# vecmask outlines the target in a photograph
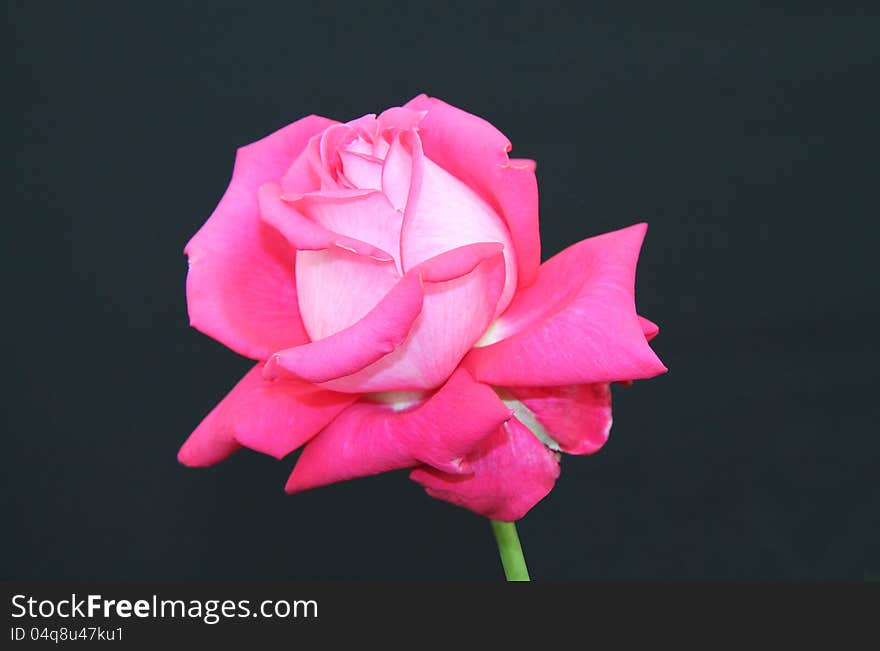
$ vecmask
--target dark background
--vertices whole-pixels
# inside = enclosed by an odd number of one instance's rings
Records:
[[[229,179],[235,149],[311,112],[345,120],[401,103],[423,90],[487,118],[512,138],[515,155],[538,160],[544,259],[577,240],[644,219],[651,225],[639,268],[638,309],[663,327],[654,347],[671,370],[667,376],[615,391],[615,423],[609,444],[594,457],[566,457],[556,489],[520,523],[520,531],[533,577],[546,578],[856,578],[880,574],[877,388],[878,97],[880,20],[867,10],[836,3],[821,11],[796,2],[785,9],[651,5],[610,10],[538,3],[277,3],[6,2],[5,27],[3,250],[4,311],[1,577],[29,579],[500,578],[500,567],[487,521],[427,496],[400,472],[287,497],[282,490],[294,458],[281,462],[246,451],[209,470],[184,469],[174,459],[180,443],[251,364],[186,325],[184,244],[213,210]]]

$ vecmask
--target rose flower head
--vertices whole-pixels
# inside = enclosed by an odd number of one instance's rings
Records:
[[[289,493],[405,467],[428,494],[497,520],[515,521],[550,492],[558,475],[560,453],[591,454],[605,444],[611,424],[611,383],[652,377],[666,370],[648,344],[658,327],[636,314],[634,295],[635,269],[646,226],[640,224],[578,242],[541,265],[535,162],[509,158],[510,141],[487,121],[424,94],[403,105],[345,123],[308,116],[238,151],[230,185],[212,215],[188,244],[187,299],[191,325],[257,363],[189,436],[177,458],[188,466],[217,464],[241,446],[281,458],[304,446],[285,488]]]

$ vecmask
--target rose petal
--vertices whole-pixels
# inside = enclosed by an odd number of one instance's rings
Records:
[[[237,395],[234,403],[226,406],[225,417],[237,440],[243,446],[281,459],[308,441],[354,401],[355,396],[324,390],[312,384],[289,379],[265,380],[262,376],[262,363],[251,371],[246,378],[251,378],[251,385]]]
[[[423,463],[454,473],[467,472],[461,460],[510,416],[510,412],[489,387],[477,383],[463,370],[458,370],[441,389],[419,406],[406,411],[396,412],[387,405],[361,401],[348,408],[305,447],[285,488],[291,493],[331,483],[408,467]]]
[[[317,187],[312,187],[305,191],[314,191],[340,189],[342,187],[336,177],[337,169],[330,169],[325,165],[323,147],[325,132],[313,137],[309,142],[301,156],[305,159],[302,167],[307,166],[310,171],[310,182],[315,179],[319,181]],[[294,169],[295,163],[281,181],[281,186],[287,191],[300,185],[292,179],[291,175],[300,171]],[[337,124],[330,128],[342,126]]]
[[[418,266],[409,273],[421,276],[424,286],[424,301],[422,312],[402,345],[389,355],[355,374],[324,383],[324,387],[339,391],[359,392],[428,390],[439,386],[447,379],[476,340],[483,333],[493,317],[504,281],[504,260],[498,243],[478,243],[449,251]]]
[[[428,466],[421,466],[411,471],[410,478],[422,485],[430,496],[461,506],[488,518],[505,521],[517,521],[550,492],[560,472],[556,458],[517,418],[512,418],[485,439],[475,451],[465,458],[473,474],[459,475],[447,473]]]
[[[482,263],[487,260],[500,257],[502,253],[502,245],[496,242],[477,242],[454,249],[434,257],[415,267],[413,271],[418,273],[426,282],[441,283],[455,280],[472,272]]]
[[[402,215],[396,211],[384,194],[380,191],[358,190],[312,193],[283,199],[300,213],[328,230],[371,245],[395,258],[399,266],[400,233],[402,222]]]
[[[259,193],[262,218],[281,232],[296,250],[296,281],[299,309],[303,324],[311,340],[319,340],[352,326],[376,306],[379,302],[401,278],[393,257],[369,243],[335,233],[302,214],[291,203],[281,199],[281,190],[277,184],[268,183],[261,187]],[[338,224],[343,219],[339,202],[351,201],[371,205],[386,201],[377,192],[348,191],[346,198],[332,197],[299,197],[294,203],[310,210],[329,224]],[[380,196],[380,201],[365,200],[366,196]]]
[[[377,119],[376,126],[378,135],[382,135],[390,131],[408,131],[418,127],[426,114],[426,111],[415,110],[405,107],[392,107],[382,112]]]
[[[554,387],[513,387],[508,389],[512,396],[532,412],[551,438],[555,441],[564,452],[575,454],[591,454],[599,450],[607,441],[612,422],[610,385],[606,383],[595,383]]]
[[[411,142],[414,138],[404,134],[400,134],[392,140],[383,164],[381,183],[383,191],[395,209],[401,212],[405,209],[410,191],[413,159],[408,147],[403,144],[403,138]]]
[[[479,192],[505,220],[513,243],[518,270],[519,287],[527,287],[535,281],[540,263],[540,237],[538,225],[538,194],[534,161],[522,159],[509,159],[507,154],[511,149],[510,141],[492,125],[483,119],[452,106],[438,99],[420,95],[407,103],[405,107],[427,111],[420,125],[420,135],[425,155]]]
[[[190,435],[179,450],[177,457],[178,461],[186,466],[195,467],[211,466],[224,460],[238,450],[241,446],[235,438],[233,431],[227,426],[223,419],[223,401],[213,408]]]
[[[312,385],[292,380],[267,381],[262,378],[262,363],[248,372],[199,425],[180,450],[178,458],[182,463],[192,466],[210,465],[221,460],[236,450],[240,445],[281,459],[310,439],[356,398],[354,396],[326,391]]]
[[[648,344],[635,310],[634,297],[635,270],[639,251],[646,229],[645,223],[584,240],[568,248],[542,265],[536,284],[519,292],[510,307],[466,358],[464,364],[479,381],[501,386],[540,386],[589,383],[648,378],[667,371]]]
[[[267,378],[290,376],[317,383],[348,375],[360,370],[391,352],[404,341],[413,323],[421,311],[424,296],[418,274],[408,274],[393,287],[374,309],[354,325],[320,340],[273,354],[267,362],[264,373]]]
[[[641,316],[638,317],[638,318],[647,341],[651,341],[652,339],[656,337],[659,332],[659,326],[647,319]]]
[[[189,262],[186,293],[191,325],[243,355],[256,359],[265,359],[273,351],[306,341],[307,337],[299,317],[296,289],[293,279],[294,261],[287,244],[274,230],[266,227],[260,221],[256,190],[264,183],[280,177],[305,146],[308,139],[335,122],[311,115],[237,151],[231,182],[215,211],[185,247]]]
[[[354,129],[358,134],[361,139],[371,142],[375,137],[377,129],[377,116],[373,113],[369,113],[345,123],[346,125]]]
[[[382,186],[382,175],[383,161],[371,155],[348,150],[339,151],[345,177],[357,188],[373,189],[380,190]]]
[[[418,138],[413,136],[409,142],[412,161],[412,176],[405,209],[400,243],[403,268],[407,270],[441,253],[475,242],[499,242],[504,246],[505,266],[505,285],[495,313],[500,314],[509,303],[516,288],[516,264],[514,252],[506,226],[496,212],[475,192],[465,184],[422,154]]]
[[[347,144],[357,140],[358,135],[356,129],[346,124],[338,124],[332,126],[325,130],[321,136],[319,151],[322,167],[332,176],[336,176],[341,169],[342,164],[339,156],[339,152]]]
[[[306,217],[293,207],[290,202],[282,199],[283,193],[281,186],[275,183],[269,182],[261,185],[258,191],[259,213],[262,220],[280,233],[292,247],[298,250],[322,250],[335,247],[344,249],[382,261],[390,261],[394,259],[392,255],[369,243],[331,231],[320,224]],[[365,193],[366,191],[356,190],[355,193]]]
[[[304,149],[296,158],[281,178],[279,183],[285,193],[298,194],[319,190],[322,185],[322,171],[320,165],[315,165],[314,161],[319,159],[318,150],[321,137],[319,133],[309,141]],[[279,179],[270,179],[274,182]]]
[[[646,341],[650,341],[658,335],[659,331],[659,326],[647,319],[639,315],[639,321],[641,325],[644,336],[645,334]],[[616,383],[621,386],[628,387],[634,384],[634,380],[620,380]]]
[[[402,278],[392,262],[382,262],[341,249],[331,249],[323,251],[297,251],[297,283],[300,309],[306,329],[313,341],[321,340],[352,326],[367,315]]]

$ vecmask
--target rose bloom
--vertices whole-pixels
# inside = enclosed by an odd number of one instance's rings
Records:
[[[411,468],[410,476],[431,495],[500,521],[518,520],[551,490],[559,473],[560,452],[590,455],[606,442],[611,424],[611,383],[652,377],[666,370],[647,343],[658,327],[635,313],[634,272],[646,225],[640,224],[578,242],[541,265],[535,162],[508,158],[511,142],[487,121],[423,94],[404,105],[345,123],[308,116],[238,151],[231,181],[218,207],[188,244],[187,299],[191,325],[257,363],[196,428],[178,453],[181,463],[203,467],[220,461],[242,446],[280,458],[304,446],[285,488],[290,493],[391,470]]]

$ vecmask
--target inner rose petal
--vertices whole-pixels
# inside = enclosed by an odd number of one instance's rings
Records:
[[[298,251],[296,255],[296,275],[299,305],[305,329],[313,341],[322,339],[353,325],[367,314],[388,292],[401,279],[393,262],[383,262],[335,247],[319,251]]]
[[[383,160],[368,154],[360,153],[351,149],[347,149],[339,152],[342,165],[342,173],[354,188],[382,190],[382,178]]]
[[[401,254],[404,271],[432,257],[455,248],[476,242],[498,242],[502,244],[505,261],[506,279],[504,289],[497,305],[496,315],[501,314],[511,301],[517,285],[517,270],[515,256],[509,233],[502,219],[481,197],[463,182],[426,157],[417,154],[414,166],[414,185],[418,183],[417,189],[411,191],[406,207],[401,237]]]
[[[350,189],[346,190],[311,193],[296,197],[285,197],[285,201],[307,217],[330,231],[371,244],[385,252],[395,260],[399,271],[401,267],[399,257],[400,230],[402,223],[402,216],[389,202],[385,195],[378,191]]]

